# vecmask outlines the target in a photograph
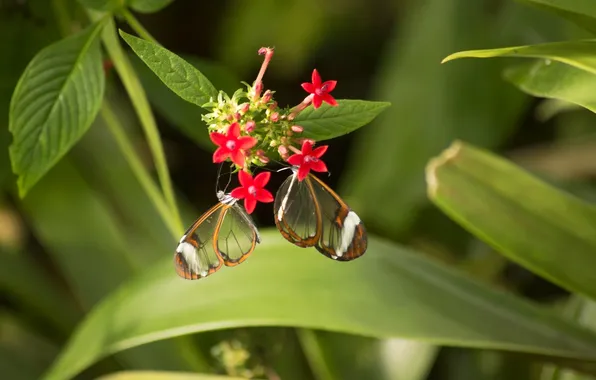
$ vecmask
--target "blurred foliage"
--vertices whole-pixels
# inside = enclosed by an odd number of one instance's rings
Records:
[[[517,62],[514,58],[439,63],[454,51],[537,44],[586,37],[596,24],[593,7],[579,0],[483,0],[363,1],[267,0],[212,2],[181,0],[0,0],[0,187],[0,377],[10,379],[92,379],[129,380],[254,378],[263,379],[498,380],[502,379],[587,380],[596,375],[596,339],[594,313],[592,206],[596,198],[594,132],[594,52],[568,42],[559,51],[533,54],[541,59]],[[300,87],[315,66],[325,78],[337,79],[336,98],[388,101],[393,105],[367,127],[331,141],[326,161],[332,175],[325,180],[363,217],[372,245],[364,257],[352,263],[335,263],[313,251],[292,247],[274,231],[270,205],[258,208],[254,216],[263,231],[263,243],[246,263],[199,282],[184,282],[174,274],[171,255],[178,238],[164,213],[171,212],[166,194],[161,210],[154,200],[169,169],[184,223],[189,223],[216,200],[213,191],[217,168],[211,164],[212,149],[198,107],[174,95],[134,54],[120,54],[125,42],[115,39],[115,27],[137,35],[141,24],[163,45],[186,59],[217,87],[230,93],[255,77],[260,60],[255,51],[263,45],[277,49],[265,82],[282,106],[298,104],[306,95]],[[83,29],[100,15],[83,8],[115,11],[117,24],[103,36],[103,58],[116,61],[105,65],[106,85],[102,109],[86,134],[21,200],[17,195],[16,177],[10,172],[8,114],[14,87],[30,61],[43,48]],[[457,139],[493,152],[466,148],[466,160],[453,160],[438,173],[440,191],[427,198],[424,167]],[[430,204],[431,199],[456,217],[474,236]],[[286,176],[274,175],[271,184],[273,190]],[[584,202],[562,195],[555,188],[581,198]],[[127,5],[141,23],[134,26]],[[161,143],[167,164],[158,159]],[[550,98],[541,102],[528,95]]]

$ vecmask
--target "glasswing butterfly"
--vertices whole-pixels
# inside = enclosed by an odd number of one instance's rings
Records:
[[[238,203],[238,199],[222,191],[217,191],[218,203],[207,211],[192,224],[181,238],[175,251],[174,258],[176,272],[183,278],[191,280],[201,279],[219,270],[223,263],[227,266],[234,266],[240,264],[254,251],[256,244],[260,243],[260,235],[252,219]]]
[[[303,181],[298,180],[296,167],[292,167],[293,174],[287,178],[277,191],[274,206],[274,217],[276,226],[284,238],[294,244],[301,247],[315,247],[319,252],[328,257],[340,261],[350,261],[363,255],[367,248],[367,234],[365,228],[357,214],[331,189],[317,177],[309,173]]]

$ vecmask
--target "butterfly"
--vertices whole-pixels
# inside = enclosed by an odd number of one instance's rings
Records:
[[[181,238],[175,252],[174,259],[176,271],[180,277],[191,280],[201,279],[219,270],[223,263],[227,266],[234,266],[240,264],[254,251],[256,244],[260,243],[260,236],[257,228],[252,219],[238,203],[238,199],[218,190],[217,195],[219,202],[195,221]]]
[[[340,261],[350,261],[363,255],[367,248],[367,235],[364,225],[356,213],[331,189],[317,177],[309,173],[303,181],[299,181],[297,175],[298,171],[296,167],[292,167],[293,174],[284,181],[277,192],[274,204],[274,217],[276,226],[285,239],[300,247],[315,247],[319,252],[328,257]]]

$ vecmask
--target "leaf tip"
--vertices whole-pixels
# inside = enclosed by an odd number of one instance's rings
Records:
[[[459,53],[453,53],[442,59],[440,63],[443,64],[445,63],[453,60],[459,58]]]
[[[439,184],[437,177],[437,172],[438,168],[446,164],[457,156],[462,148],[463,144],[460,140],[456,140],[446,149],[438,156],[430,160],[426,167],[425,174],[426,174],[427,190],[429,198],[433,198],[436,196]]]

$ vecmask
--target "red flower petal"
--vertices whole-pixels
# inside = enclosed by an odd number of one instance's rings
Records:
[[[337,106],[338,104],[334,97],[327,93],[325,93],[320,96],[320,99],[329,104],[332,106]]]
[[[287,159],[287,161],[288,163],[294,166],[299,166],[302,164],[304,155],[300,154],[295,154],[291,156]]]
[[[301,85],[304,90],[309,93],[313,93],[315,92],[315,88],[313,84],[311,83],[302,83]]]
[[[263,203],[268,203],[273,202],[274,198],[270,192],[264,189],[257,189],[257,191],[255,197],[256,200]]]
[[[251,175],[246,172],[242,170],[238,173],[238,177],[239,181],[242,186],[242,187],[247,188],[253,185],[253,179]]]
[[[270,178],[270,172],[262,172],[255,177],[253,183],[254,186],[261,189],[267,184]]]
[[[240,149],[245,149],[243,150],[249,149],[253,147],[257,144],[257,139],[253,137],[247,136],[243,136],[245,137],[239,137],[237,141],[237,148]]]
[[[320,160],[316,161],[312,161],[310,164],[310,169],[317,172],[326,172],[328,171],[326,166],[324,162]]]
[[[313,143],[311,141],[307,140],[303,142],[301,149],[301,151],[303,155],[311,155]]]
[[[299,181],[300,181],[304,180],[307,176],[309,172],[310,168],[310,165],[308,164],[305,164],[301,165],[298,171],[298,177]]]
[[[224,146],[226,143],[228,139],[227,136],[217,132],[211,132],[209,136],[212,142],[217,145],[220,146]]]
[[[328,80],[330,81],[325,81],[321,86],[321,90],[325,92],[329,92],[333,91],[336,86],[337,82],[338,81],[332,80]]]
[[[321,84],[321,78],[317,70],[315,68],[312,73],[311,80],[312,78],[312,83],[315,87],[320,88]]]
[[[230,156],[233,162],[237,165],[241,167],[244,167],[245,161],[245,156],[242,150],[240,150],[236,149],[236,150],[230,152]]]
[[[213,162],[216,163],[222,162],[226,160],[230,156],[230,152],[227,148],[221,147],[220,147],[214,152],[213,157]]]
[[[316,109],[320,107],[322,103],[322,97],[318,95],[314,95],[312,101],[313,107]]]
[[[320,146],[311,151],[311,155],[315,157],[319,158],[325,153],[328,148],[328,146],[326,145],[324,146]]]
[[[246,189],[242,187],[238,187],[238,188],[233,189],[230,194],[233,198],[239,199],[243,199],[246,197],[247,193]]]
[[[227,131],[227,136],[230,137],[238,138],[238,137],[240,134],[240,126],[237,122],[233,122],[229,127]]]
[[[246,199],[245,197],[244,204],[245,208],[248,214],[251,214],[254,210],[256,206],[257,200],[253,197],[247,197]]]

